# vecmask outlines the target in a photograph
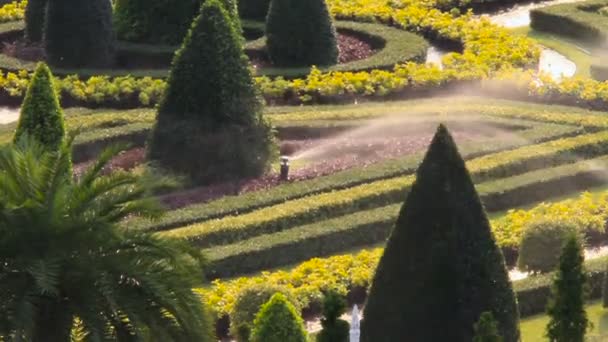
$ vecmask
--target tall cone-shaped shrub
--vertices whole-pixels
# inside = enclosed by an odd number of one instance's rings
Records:
[[[47,65],[43,63],[39,63],[31,80],[21,107],[20,116],[14,139],[15,143],[25,135],[37,140],[40,144],[53,151],[58,151],[65,140],[65,128],[63,114],[53,84],[53,76]]]
[[[276,65],[289,66],[331,65],[338,62],[338,50],[336,38],[336,31],[325,0],[271,0],[266,25],[267,47],[271,59]]]
[[[87,66],[91,67],[106,66],[112,65],[114,56],[114,34],[112,22],[112,6],[109,0],[53,0],[48,3],[44,34],[44,41],[45,49],[49,63],[54,66],[79,68]]]
[[[38,43],[42,41],[43,35],[45,18],[46,12],[46,7],[49,0],[28,0],[28,2],[25,11],[25,35],[27,42],[32,43]]]
[[[182,42],[188,30],[193,19],[197,14],[203,1],[199,0],[116,0],[114,12],[114,22],[117,35],[120,39],[130,41],[154,43],[177,44]],[[228,11],[235,25],[240,32],[241,26],[237,11],[237,6],[235,0],[220,0]]]
[[[261,308],[254,321],[254,327],[251,338],[251,342],[307,342],[307,336],[302,319],[294,307],[286,298],[283,294],[277,293],[265,304]]]
[[[498,322],[500,334],[506,342],[519,342],[518,313],[515,298],[502,255],[491,232],[489,222],[465,164],[448,130],[442,124],[438,129],[422,163],[417,171],[416,179],[397,220],[375,274],[364,313],[361,331],[361,342],[424,341],[439,341],[470,342],[474,335],[474,326],[483,312],[491,312]]]
[[[585,342],[585,335],[590,323],[587,317],[585,309],[585,284],[587,280],[587,276],[584,269],[584,256],[580,238],[573,234],[565,243],[561,254],[559,267],[557,271],[552,289],[552,293],[547,310],[550,320],[547,326],[547,336],[551,342]]]
[[[268,169],[269,160],[277,154],[270,125],[262,118],[262,104],[254,83],[248,60],[243,51],[241,36],[230,19],[228,12],[218,0],[207,0],[202,6],[200,15],[196,18],[181,47],[174,57],[166,91],[159,107],[157,120],[150,143],[149,156],[168,169],[190,176],[193,181],[200,184],[214,181],[256,176]]]

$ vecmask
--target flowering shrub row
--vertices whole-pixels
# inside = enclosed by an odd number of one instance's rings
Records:
[[[15,0],[0,7],[0,23],[8,22],[13,21],[24,19],[25,9],[27,5],[27,0]]]

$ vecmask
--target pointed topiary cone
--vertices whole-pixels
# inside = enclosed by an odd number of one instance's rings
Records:
[[[445,126],[441,125],[434,136],[428,151],[417,172],[417,177],[402,209],[377,269],[364,312],[361,333],[361,342],[432,341],[468,342],[473,339],[474,326],[483,312],[490,311],[497,320],[501,335],[506,342],[517,342],[519,338],[517,306],[502,254],[496,243],[483,207],[470,176],[453,140]]]
[[[21,107],[20,116],[14,138],[15,142],[25,135],[35,139],[49,150],[58,151],[65,140],[65,127],[63,114],[53,83],[53,76],[47,65],[43,63],[39,63],[30,82],[23,102]]]

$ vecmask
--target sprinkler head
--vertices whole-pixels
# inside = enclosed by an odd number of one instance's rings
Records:
[[[280,159],[280,180],[283,181],[288,181],[289,179],[289,158],[286,156],[282,156]]]

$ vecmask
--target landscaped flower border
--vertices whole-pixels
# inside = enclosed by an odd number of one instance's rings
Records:
[[[533,66],[537,61],[540,51],[532,41],[524,37],[516,36],[484,19],[474,20],[471,13],[457,16],[434,9],[428,3],[416,2],[406,4],[398,1],[388,2],[380,0],[330,0],[329,5],[335,18],[362,21],[376,21],[395,26],[455,45],[463,45],[463,53],[452,53],[444,59],[444,70],[422,64],[408,63],[396,66],[393,71],[349,72],[338,72],[322,73],[313,68],[310,75],[304,79],[289,80],[261,77],[256,79],[264,95],[269,101],[308,102],[322,97],[350,95],[357,96],[375,95],[380,96],[409,89],[433,88],[452,81],[480,79],[488,77],[501,68]],[[58,81],[64,100],[68,104],[85,105],[134,106],[139,105],[148,106],[158,103],[165,81],[144,78],[120,77],[115,79],[99,76],[81,82],[75,75]],[[4,75],[0,85],[9,96],[17,97],[23,94],[28,77],[20,73]]]

